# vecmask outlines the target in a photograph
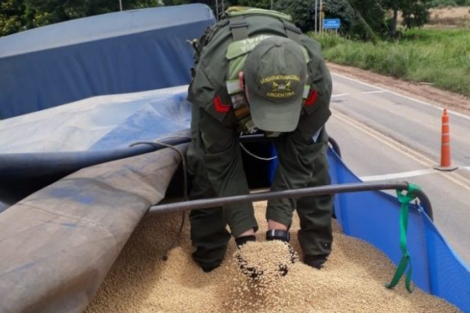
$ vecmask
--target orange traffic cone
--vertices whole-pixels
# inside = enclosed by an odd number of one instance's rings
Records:
[[[451,162],[450,136],[449,117],[447,113],[447,109],[444,109],[442,117],[442,125],[441,148],[441,160],[440,165],[434,168],[441,171],[452,171],[458,168],[453,166],[452,167]]]

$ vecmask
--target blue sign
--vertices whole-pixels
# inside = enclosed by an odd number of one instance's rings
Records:
[[[339,29],[341,24],[341,22],[339,18],[334,18],[336,19],[324,19],[323,28],[326,29]]]

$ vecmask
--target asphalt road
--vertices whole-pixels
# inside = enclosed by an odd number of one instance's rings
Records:
[[[407,181],[421,186],[432,202],[435,222],[444,237],[465,262],[470,265],[470,117],[449,111],[452,165],[459,166],[457,170],[450,172],[435,171],[434,167],[440,164],[441,124],[442,108],[362,82],[333,73],[333,81],[334,85],[332,103],[333,115],[328,124],[327,129],[330,135],[339,143],[343,159],[350,169],[364,181]]]

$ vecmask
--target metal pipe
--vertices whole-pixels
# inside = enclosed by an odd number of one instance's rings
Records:
[[[319,33],[322,34],[323,30],[323,7],[322,9],[323,4],[323,0],[320,0],[320,10],[319,21],[320,19],[319,24]]]
[[[204,199],[153,206],[149,208],[149,214],[158,214],[168,212],[176,212],[197,209],[204,209],[242,202],[251,202],[285,198],[301,198],[307,196],[316,196],[349,192],[375,191],[380,190],[407,190],[409,185],[407,182],[394,182],[390,183],[361,183],[321,186],[322,187],[314,187],[291,190],[278,191],[274,192],[265,192],[252,194],[218,198]],[[431,204],[428,198],[420,189],[417,193],[418,198],[423,206],[424,210],[431,219],[433,219],[433,214]]]
[[[341,158],[341,151],[339,145],[335,139],[330,136],[329,137],[329,142],[334,152]]]
[[[318,0],[315,0],[315,11],[314,15],[315,25],[315,34],[317,34],[318,30]]]

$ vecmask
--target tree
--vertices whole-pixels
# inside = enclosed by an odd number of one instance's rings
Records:
[[[304,32],[310,31],[315,29],[314,12],[315,0],[280,0],[275,3],[274,9],[288,14],[292,16],[294,23]]]
[[[384,3],[386,9],[391,9],[393,13],[390,23],[390,37],[395,38],[397,34],[398,20],[398,12],[402,11],[404,23],[407,28],[418,27],[422,26],[429,21],[429,12],[426,6],[426,0],[386,0]]]
[[[420,27],[424,25],[428,22],[430,18],[430,14],[426,6],[426,1],[420,0],[409,0],[408,5],[402,8],[404,25],[408,28]]]
[[[120,9],[118,0],[44,0],[40,1],[34,0],[2,0],[0,7],[0,36],[3,36],[24,30],[78,18],[113,12],[117,11]],[[123,8],[127,10],[134,9],[159,6],[161,0],[122,0]]]
[[[266,9],[270,9],[271,7],[271,0],[239,0],[235,1],[230,1],[233,2],[233,5],[237,5],[244,6],[260,8]],[[274,0],[273,3],[275,2]]]
[[[383,0],[348,0],[355,12],[356,16],[351,32],[355,36],[362,39],[376,41],[384,32],[388,28],[385,22],[386,10],[383,5]]]
[[[19,0],[3,0],[0,4],[0,36],[4,36],[10,34],[23,30],[23,23],[22,19],[25,11],[25,7],[23,1]]]
[[[212,1],[199,1],[181,0],[163,0],[163,4],[166,6],[168,5],[170,6],[175,5],[179,5],[193,3],[204,3],[209,4],[207,3]]]
[[[340,32],[345,34],[349,34],[355,22],[356,16],[355,10],[351,6],[348,1],[342,0],[328,0],[326,3],[326,9],[325,13],[327,18],[340,18],[341,24]]]

